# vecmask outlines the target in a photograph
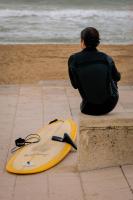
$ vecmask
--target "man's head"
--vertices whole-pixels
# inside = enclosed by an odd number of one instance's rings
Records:
[[[98,46],[100,42],[100,38],[98,30],[96,30],[96,29],[92,27],[88,27],[84,29],[81,31],[81,43],[82,49],[84,46],[84,48],[88,47],[86,48],[90,47],[94,47],[94,48]]]

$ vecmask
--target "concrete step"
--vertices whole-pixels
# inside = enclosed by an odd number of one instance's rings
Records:
[[[78,167],[80,171],[84,171],[89,170],[103,168],[107,167],[118,166],[128,164],[133,164],[133,112],[113,112],[109,114],[102,116],[92,116],[81,114],[80,115],[80,127],[79,136],[78,159]]]

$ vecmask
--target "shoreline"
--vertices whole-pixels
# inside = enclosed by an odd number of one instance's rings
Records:
[[[0,46],[9,45],[7,46],[12,45],[14,46],[15,45],[79,45],[79,43],[45,43],[39,42],[41,43],[37,42],[39,43],[0,43]],[[100,46],[120,46],[118,45],[122,46],[126,46],[129,45],[130,46],[131,45],[132,47],[133,43],[101,43]]]
[[[62,79],[66,80],[69,79],[68,74],[68,70],[67,61],[70,55],[81,50],[79,44],[44,44],[39,44],[0,44],[0,84],[10,84],[33,83],[37,83],[42,80],[58,80]],[[122,75],[122,79],[120,82],[121,85],[133,85],[133,54],[132,56],[133,48],[133,44],[124,44],[120,45],[116,44],[101,44],[98,49],[112,56],[115,62],[118,69]]]

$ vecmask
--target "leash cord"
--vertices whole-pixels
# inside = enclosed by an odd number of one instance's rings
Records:
[[[31,134],[27,135],[25,138],[19,138],[15,140],[15,144],[16,146],[11,149],[11,153],[13,153],[18,150],[27,145],[36,143],[40,142],[41,138],[40,139],[40,135],[36,134]],[[29,141],[32,140],[34,141]]]

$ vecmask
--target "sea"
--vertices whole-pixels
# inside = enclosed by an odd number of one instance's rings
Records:
[[[0,44],[19,44],[24,43],[51,44],[74,44],[80,42],[80,33],[84,28],[89,27],[94,27],[99,30],[100,33],[101,43],[106,44],[133,44],[133,0],[0,0]]]

